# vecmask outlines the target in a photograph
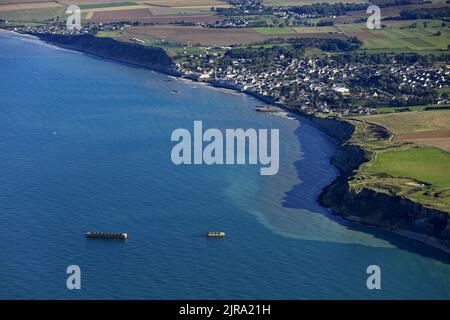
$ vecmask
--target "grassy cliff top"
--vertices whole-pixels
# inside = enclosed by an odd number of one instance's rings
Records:
[[[447,149],[450,144],[450,110],[441,110],[437,111],[410,112],[359,117],[351,120],[357,127],[351,141],[366,150],[372,160],[362,165],[349,183],[354,189],[368,188],[381,192],[405,197],[430,207],[450,213],[450,154]],[[388,128],[393,135],[391,139],[383,140],[376,137],[374,124]]]

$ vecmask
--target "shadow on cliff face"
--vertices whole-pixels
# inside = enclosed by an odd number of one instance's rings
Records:
[[[295,168],[299,182],[283,195],[282,207],[293,209],[306,210],[312,213],[322,214],[348,231],[350,236],[356,232],[362,232],[370,235],[377,239],[387,242],[394,247],[427,257],[435,259],[445,263],[450,264],[450,255],[440,250],[413,239],[379,228],[371,226],[359,224],[345,220],[338,215],[333,214],[330,209],[328,209],[319,203],[319,198],[323,191],[323,189],[339,179],[339,170],[335,167],[331,165],[331,159],[340,158],[335,156],[337,149],[337,145],[332,142],[326,134],[322,132],[316,132],[313,134],[308,134],[312,130],[321,131],[311,126],[305,126],[303,120],[299,120],[300,124],[295,133],[300,141],[302,156],[300,160],[296,160],[293,164]],[[319,137],[317,141],[311,141],[310,137]],[[344,152],[354,151],[351,146]],[[351,155],[353,161],[358,157]],[[345,161],[345,159],[336,159],[340,162]],[[328,144],[323,142],[328,139]],[[342,164],[349,165],[347,162]],[[324,140],[323,136],[327,136]]]

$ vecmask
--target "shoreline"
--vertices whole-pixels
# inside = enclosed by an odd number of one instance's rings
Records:
[[[316,200],[318,204],[331,211],[332,215],[351,225],[364,226],[369,226],[394,233],[407,239],[419,242],[434,249],[450,254],[450,248],[441,243],[439,239],[425,234],[401,229],[395,230],[372,223],[363,222],[359,216],[345,216],[338,213],[329,207],[323,204],[320,200],[328,188],[341,180],[345,175],[339,167],[332,163],[332,158],[338,153],[339,149],[349,138],[336,136],[331,131],[324,128],[325,124],[319,126],[319,122],[337,122],[344,123],[349,126],[354,126],[345,120],[339,120],[333,117],[321,118],[315,115],[305,114],[298,110],[293,109],[268,97],[264,97],[250,90],[243,90],[238,86],[231,83],[225,83],[217,81],[200,81],[191,76],[183,74],[177,71],[129,62],[120,59],[106,57],[94,53],[53,42],[49,42],[36,36],[28,34],[24,34],[13,31],[0,28],[0,33],[2,32],[21,37],[31,38],[56,47],[66,49],[71,51],[85,54],[94,58],[101,59],[115,63],[118,63],[137,68],[141,68],[168,76],[180,81],[186,81],[211,87],[241,94],[246,94],[270,106],[275,107],[294,116],[299,119],[323,132],[336,146],[336,151],[334,156],[329,159],[330,163],[340,171],[339,175],[328,185],[323,187],[320,195]],[[358,167],[363,164],[359,162]],[[280,114],[275,112],[274,115]]]

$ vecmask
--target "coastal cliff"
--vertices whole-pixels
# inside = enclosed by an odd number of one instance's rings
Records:
[[[119,41],[109,38],[103,38],[90,35],[68,35],[46,34],[30,34],[46,42],[57,45],[61,47],[75,50],[95,55],[100,57],[144,67],[152,69],[173,75],[178,75],[175,69],[175,66],[172,60],[163,49],[156,47],[145,46],[137,44]]]
[[[342,142],[330,162],[340,170],[340,176],[330,185],[324,189],[319,198],[319,203],[331,209],[333,213],[349,221],[374,226],[393,231],[441,249],[450,253],[450,214],[442,211],[430,208],[400,196],[378,192],[368,188],[357,190],[350,187],[349,182],[354,176],[354,171],[370,159],[368,152],[357,145],[342,140],[349,132],[348,126],[355,127],[350,123],[331,118],[323,119],[317,117],[315,121],[326,127],[326,132]],[[347,133],[343,134],[342,128],[346,128]],[[334,125],[329,124],[334,121],[338,123]]]

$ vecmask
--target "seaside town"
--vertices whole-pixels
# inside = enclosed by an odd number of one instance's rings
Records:
[[[420,101],[427,103],[433,102],[434,97],[427,95],[432,89],[441,88],[450,83],[450,69],[444,65],[422,65],[418,63],[405,64],[384,64],[372,65],[340,63],[331,57],[324,59],[317,58],[291,59],[281,54],[275,56],[273,60],[262,68],[256,67],[252,58],[232,59],[230,65],[225,69],[219,67],[215,68],[223,57],[217,56],[190,56],[198,64],[193,64],[191,60],[177,64],[179,71],[198,80],[231,86],[246,92],[251,92],[298,109],[305,113],[334,113],[338,115],[345,115],[353,113],[368,114],[376,112],[376,100],[385,101],[391,104],[409,105],[415,99],[417,92],[421,93],[427,101]],[[369,81],[373,78],[377,79],[385,76],[386,81]],[[438,104],[448,103],[448,99],[439,99]],[[400,91],[401,95],[394,95],[391,90]],[[363,100],[367,105],[360,105]]]

